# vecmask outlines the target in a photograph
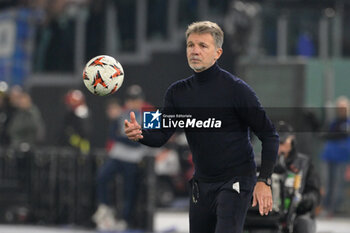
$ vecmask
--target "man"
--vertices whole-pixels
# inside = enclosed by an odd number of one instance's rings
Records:
[[[177,112],[193,114],[197,117],[198,109],[208,109],[199,115],[203,119],[214,114],[216,118],[222,120],[221,128],[217,130],[200,131],[185,129],[187,140],[193,155],[193,160],[195,167],[195,171],[192,181],[192,187],[190,209],[190,233],[221,232],[242,232],[243,225],[247,210],[253,195],[253,205],[259,204],[260,215],[267,215],[272,208],[272,198],[270,184],[270,178],[277,155],[278,145],[278,136],[253,91],[245,82],[220,68],[216,62],[222,54],[223,32],[217,24],[207,21],[192,23],[186,31],[187,45],[187,57],[189,65],[194,71],[194,75],[186,79],[176,82],[169,87],[165,96],[163,114],[170,115]],[[130,122],[125,119],[125,132],[128,138],[146,145],[155,147],[163,145],[170,137],[176,129],[141,130],[140,126],[135,119],[135,115],[130,113]],[[253,151],[250,142],[249,132],[251,128],[262,142],[262,168],[256,184],[256,168]]]
[[[63,124],[60,130],[58,142],[61,146],[68,146],[77,149],[80,153],[84,154],[88,154],[90,151],[91,122],[91,112],[86,102],[84,93],[78,89],[68,90],[64,97],[64,103],[67,109],[63,119]]]
[[[21,90],[17,90],[16,98],[15,102],[13,102],[16,109],[13,114],[12,118],[9,122],[8,128],[8,132],[10,139],[10,146],[15,149],[27,148],[26,150],[31,149],[43,140],[45,131],[44,126],[44,122],[41,113],[39,109],[33,102],[31,96],[27,93]]]
[[[138,119],[141,119],[141,109],[145,104],[143,92],[140,86],[136,85],[132,85],[127,90],[124,110],[116,101],[109,101],[106,113],[111,122],[107,146],[108,153],[109,157],[98,172],[97,181],[97,198],[99,205],[97,210],[93,217],[93,219],[99,230],[124,230],[134,224],[133,217],[139,185],[139,165],[146,153],[144,147],[138,143],[129,140],[123,133],[123,127],[124,121],[129,115],[131,111],[135,112]],[[123,179],[123,207],[121,215],[122,219],[116,220],[111,205],[111,201],[108,195],[108,185],[114,180],[117,173],[121,175]]]
[[[324,163],[326,176],[325,179],[325,185],[326,193],[323,205],[328,217],[333,217],[337,213],[341,212],[344,206],[343,206],[345,190],[345,175],[346,167],[349,163],[350,159],[350,119],[349,114],[350,106],[350,102],[348,98],[344,96],[339,96],[336,101],[336,117],[330,124],[327,131],[320,136],[327,140],[321,156]]]
[[[288,210],[294,212],[288,214],[292,214],[296,213],[293,230],[294,233],[316,233],[315,216],[315,210],[320,201],[320,182],[319,177],[314,168],[313,164],[307,156],[298,152],[297,151],[295,135],[291,126],[282,121],[277,124],[277,126],[280,139],[280,143],[278,152],[279,158],[278,162],[275,168],[275,172],[278,173],[288,174],[287,179],[299,177],[300,179],[300,184],[296,186],[297,182],[289,182],[294,184],[295,191],[294,195],[302,195],[296,204],[294,209],[289,208]],[[287,180],[284,184],[288,184]]]

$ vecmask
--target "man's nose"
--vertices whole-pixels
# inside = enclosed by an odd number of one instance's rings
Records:
[[[198,54],[199,52],[198,46],[193,46],[191,53],[194,54]]]

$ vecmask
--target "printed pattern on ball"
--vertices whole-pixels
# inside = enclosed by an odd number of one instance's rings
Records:
[[[96,95],[103,96],[111,94],[116,92],[122,85],[124,78],[124,72],[122,67],[120,63],[112,57],[105,55],[101,55],[91,59],[86,65],[83,72],[83,81],[88,90],[92,93]]]

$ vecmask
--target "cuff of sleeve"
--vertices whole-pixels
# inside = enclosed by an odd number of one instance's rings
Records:
[[[260,170],[259,177],[263,178],[267,178],[271,177],[274,168],[275,162],[267,160],[268,161],[262,161],[261,167]]]

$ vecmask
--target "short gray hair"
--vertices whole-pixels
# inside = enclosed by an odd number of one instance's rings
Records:
[[[186,31],[186,39],[193,33],[199,34],[210,33],[213,37],[217,48],[222,48],[224,33],[222,30],[216,23],[208,21],[198,21],[200,22],[195,22],[189,25]]]

